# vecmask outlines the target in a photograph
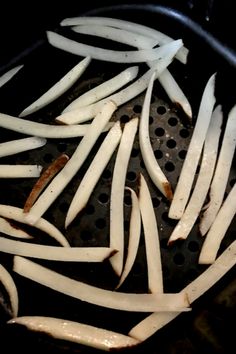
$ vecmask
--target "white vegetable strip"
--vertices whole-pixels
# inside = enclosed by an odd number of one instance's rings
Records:
[[[190,303],[192,303],[202,295],[223,277],[236,263],[236,259],[235,255],[236,251],[236,241],[234,241],[216,260],[212,265],[207,268],[204,272],[188,285],[181,291],[187,293]],[[170,312],[168,313],[154,313],[150,315],[143,320],[130,330],[129,334],[130,336],[139,340],[144,341],[179,315],[182,312]]]
[[[30,135],[34,135],[39,137],[50,138],[69,138],[81,136],[84,136],[90,126],[90,124],[79,125],[70,127],[71,126],[67,126],[49,125],[30,121],[8,115],[0,113],[0,127],[12,130],[23,134]],[[110,129],[111,125],[107,125],[104,129],[105,132]]]
[[[120,63],[137,63],[149,61],[158,60],[164,57],[168,52],[169,47],[169,43],[165,44],[160,47],[153,49],[147,49],[131,51],[116,51],[92,46],[81,43],[78,42],[65,37],[55,32],[47,31],[47,36],[49,43],[53,46],[57,48],[76,55],[83,56],[90,56],[94,59],[111,62]],[[179,40],[171,42],[174,43]]]
[[[26,239],[30,239],[33,237],[26,232],[22,230],[11,225],[10,222],[5,219],[1,217],[0,218],[0,232],[9,236]]]
[[[166,177],[162,171],[155,157],[150,140],[149,131],[149,118],[151,99],[153,87],[155,76],[155,72],[154,72],[149,82],[144,101],[142,109],[140,122],[139,133],[139,138],[140,148],[145,165],[148,172],[153,182],[156,186],[167,199],[172,200],[172,192],[170,184]]]
[[[138,198],[136,194],[131,188],[127,187],[125,188],[131,192],[132,207],[130,219],[129,236],[129,240],[128,251],[126,260],[122,274],[119,282],[115,289],[117,289],[121,286],[129,274],[135,261],[136,255],[137,255],[140,237],[141,231],[141,218]]]
[[[202,235],[206,234],[213,222],[222,204],[227,183],[234,155],[236,144],[236,106],[234,106],[229,113],[227,121],[220,151],[214,175],[211,185],[210,190],[210,202],[207,208],[202,217],[200,225],[200,231]]]
[[[182,45],[181,39],[178,43],[170,43],[169,54],[164,58],[159,60],[157,65],[154,66],[136,81],[124,89],[98,102],[85,107],[81,107],[73,111],[65,113],[58,117],[57,116],[57,120],[63,123],[68,124],[74,124],[84,122],[95,116],[99,111],[104,103],[110,100],[114,101],[118,106],[122,105],[140,94],[147,88],[151,76],[154,71],[156,71],[156,78],[161,74],[172,61],[174,56],[177,51]]]
[[[115,251],[107,247],[68,247],[52,246],[37,244],[28,243],[20,241],[13,240],[2,237],[0,237],[0,251],[11,254],[16,255],[41,259],[52,260],[56,261],[83,262],[102,262],[106,259],[110,257]]]
[[[18,294],[16,286],[14,281],[11,275],[6,269],[3,265],[0,264],[0,281],[3,285],[9,295],[12,311],[12,313],[13,317],[17,316],[18,312]]]
[[[94,88],[86,92],[70,103],[62,112],[65,113],[71,111],[80,107],[86,106],[98,101],[110,95],[124,86],[131,81],[136,78],[139,69],[137,65],[124,70],[119,74],[109,80],[108,80]],[[61,120],[56,118],[56,120]]]
[[[62,319],[46,317],[34,316],[23,316],[14,318],[8,321],[8,324],[16,324],[26,326],[29,330],[47,333],[51,336],[58,339],[76,343],[84,345],[105,351],[109,351],[115,349],[122,349],[132,347],[140,342],[128,336],[115,332],[96,327],[89,325]]]
[[[73,198],[66,216],[65,227],[67,228],[69,224],[73,221],[76,216],[86,205],[104,169],[109,161],[111,157],[118,145],[122,134],[122,131],[120,126],[120,122],[117,122],[109,132],[100,147],[83,178]]]
[[[227,197],[220,209],[208,233],[207,234],[200,252],[199,260],[199,264],[210,264],[214,262],[217,256],[217,252],[218,252],[222,241],[225,235],[227,230],[231,223],[236,212],[236,183]]]
[[[114,28],[109,26],[97,25],[81,25],[73,27],[71,29],[77,33],[90,35],[96,36],[114,41],[129,45],[135,47],[150,48],[154,47],[158,44],[158,40],[145,36],[122,29]]]
[[[118,19],[114,18],[100,17],[88,17],[84,16],[82,17],[68,18],[63,20],[61,23],[61,26],[66,26],[89,25],[100,25],[113,27],[122,29],[149,37],[154,39],[158,41],[160,45],[168,43],[172,41],[173,39],[165,34],[152,28],[136,23]],[[188,49],[184,47],[179,50],[176,56],[181,62],[186,63],[187,59]]]
[[[163,281],[162,266],[159,239],[157,223],[155,214],[150,193],[146,182],[142,174],[140,174],[139,199],[139,203],[144,232],[145,243],[148,273],[148,285],[150,293],[163,293]]]
[[[124,192],[127,169],[135,136],[137,131],[138,125],[138,118],[135,118],[125,124],[125,125],[118,150],[114,167],[113,172],[111,188],[110,211],[110,247],[118,251],[114,256],[110,258],[110,262],[116,274],[119,276],[121,275],[123,267],[124,245]]]
[[[45,138],[33,137],[28,137],[30,138],[26,138],[8,141],[0,144],[0,157],[8,156],[16,154],[21,152],[38,148],[43,146],[47,143]]]
[[[208,81],[203,93],[196,123],[194,129],[192,137],[188,148],[186,157],[184,161],[177,185],[169,211],[169,217],[175,219],[180,219],[182,216],[190,194],[191,189],[195,174],[202,150],[209,124],[215,102],[214,90],[215,86],[215,74],[213,74]]]
[[[34,224],[44,213],[56,199],[75,175],[77,173],[87,157],[95,143],[110,119],[112,115],[116,109],[116,105],[111,101],[110,101],[104,105],[100,113],[98,113],[87,132],[80,142],[78,146],[70,159],[64,167],[55,177],[50,183],[40,196],[32,207],[30,211],[26,215],[26,219],[30,222],[28,223]]]
[[[0,165],[0,178],[30,178],[39,177],[42,169],[42,166],[38,165]]]
[[[34,226],[42,231],[43,231],[56,240],[63,246],[67,247],[70,246],[67,240],[63,234],[52,224],[46,220],[42,218],[40,218]],[[0,216],[5,217],[3,218],[11,219],[24,224],[29,224],[27,220],[23,211],[23,209],[8,205],[0,204]]]
[[[175,311],[190,310],[188,306],[188,300],[185,294],[139,294],[123,293],[106,290],[80,282],[58,273],[29,260],[15,255],[13,270],[17,273],[36,282],[67,295],[96,305],[120,310],[145,312],[152,311]]]
[[[3,74],[0,78],[0,87],[2,87],[4,85],[13,78],[13,76],[17,74],[18,73],[20,69],[22,69],[24,65],[21,65],[17,66],[11,69],[7,72]]]
[[[178,239],[186,239],[192,228],[196,220],[200,213],[202,207],[206,198],[214,171],[217,155],[220,135],[221,131],[221,127],[223,116],[221,106],[217,106],[212,115],[211,121],[208,130],[205,142],[199,175],[191,197],[183,215],[173,231],[169,239],[168,244],[169,244]]]
[[[74,67],[62,78],[55,84],[46,92],[35,101],[27,107],[21,112],[19,116],[22,117],[26,116],[35,112],[44,107],[55,100],[67,91],[80,77],[84,72],[88,66],[91,61],[91,57],[86,57]]]

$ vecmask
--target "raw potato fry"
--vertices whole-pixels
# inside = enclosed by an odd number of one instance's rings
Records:
[[[80,184],[73,198],[66,216],[65,224],[65,228],[67,228],[77,215],[86,205],[102,173],[119,143],[122,133],[120,122],[117,122],[109,132],[100,147],[96,155],[91,163]]]
[[[20,241],[11,240],[6,238],[0,237],[0,248],[1,252],[28,257],[42,259],[58,261],[73,262],[102,262],[106,259],[110,257],[115,251],[107,247],[66,247],[52,246],[37,244],[28,243]]]
[[[186,295],[182,293],[174,294],[136,294],[116,292],[95,287],[69,278],[29,260],[15,255],[13,269],[16,273],[43,285],[67,295],[96,305],[119,310],[143,312],[158,311],[190,311]]]
[[[26,218],[30,224],[35,224],[37,221],[44,213],[56,199],[75,175],[79,170],[82,165],[89,154],[92,148],[113,114],[117,107],[112,101],[110,101],[104,105],[101,111],[97,115],[91,124],[86,134],[80,142],[77,148],[70,159],[64,167],[56,176],[51,182],[35,203],[32,207],[30,211],[26,214]]]
[[[62,154],[55,160],[52,163],[41,175],[40,177],[34,186],[24,205],[24,211],[25,213],[29,212],[32,206],[37,199],[41,192],[52,179],[65,165],[68,162],[69,158],[66,154]]]
[[[38,316],[23,316],[14,318],[8,321],[8,324],[18,324],[26,326],[29,329],[33,331],[44,332],[55,338],[80,344],[102,350],[107,351],[118,349],[119,350],[135,346],[140,342],[128,336],[115,332],[96,327],[89,325],[71,321],[62,319]]]
[[[42,170],[42,166],[38,165],[0,165],[0,178],[34,178],[39,177]]]
[[[148,288],[151,293],[163,293],[163,279],[161,258],[158,229],[156,218],[154,210],[150,193],[146,182],[142,174],[140,173],[139,199],[139,204],[144,231],[144,235],[145,241],[147,264],[148,272]]]
[[[35,227],[42,231],[46,233],[53,238],[63,246],[65,247],[69,247],[70,246],[67,240],[63,234],[52,224],[46,220],[42,218],[40,218],[34,226]],[[23,211],[23,209],[8,205],[0,204],[0,216],[1,216],[5,218],[14,220],[21,223],[28,224],[29,224],[25,216],[26,215]]]
[[[82,17],[66,18],[61,22],[61,26],[66,26],[89,25],[97,25],[108,26],[123,29],[152,38],[158,41],[160,45],[168,43],[172,41],[173,39],[165,34],[152,28],[136,23],[124,20],[114,18],[102,17],[94,17],[96,16],[88,17],[84,16]],[[188,49],[184,47],[179,50],[180,51],[176,54],[176,58],[185,64],[187,60]]]
[[[161,169],[158,163],[154,154],[150,140],[149,131],[149,117],[151,100],[153,85],[155,79],[156,73],[154,72],[151,77],[145,97],[142,109],[140,122],[139,133],[139,138],[140,148],[144,162],[146,168],[153,182],[156,186],[167,199],[172,200],[172,192],[170,184]]]
[[[55,100],[63,94],[79,79],[86,69],[90,63],[91,62],[91,58],[90,57],[86,57],[74,67],[62,78],[40,97],[21,112],[19,116],[24,117],[35,112],[44,107]]]
[[[223,201],[224,196],[227,183],[229,176],[230,170],[233,160],[236,144],[236,106],[234,106],[229,113],[222,142],[221,148],[218,159],[217,164],[211,185],[210,190],[210,202],[207,208],[202,217],[200,225],[200,231],[202,235],[206,234],[213,222],[220,208]]]
[[[191,189],[195,174],[202,150],[209,124],[215,102],[214,90],[215,88],[215,74],[213,74],[208,81],[203,93],[197,119],[196,122],[191,140],[188,148],[186,157],[184,161],[177,185],[169,211],[169,217],[173,219],[180,219],[182,216],[190,194]]]
[[[236,251],[236,241],[234,241],[216,260],[212,265],[208,267],[205,271],[188,285],[181,291],[187,293],[190,304],[192,303],[201,296],[222,278],[236,263],[236,259],[235,255]],[[181,312],[171,312],[167,313],[154,313],[150,315],[131,329],[128,335],[140,341],[144,341],[179,315]]]
[[[12,317],[16,317],[18,313],[18,301],[19,303],[18,296],[18,292],[14,281],[11,275],[4,266],[0,264],[0,281],[3,285],[7,292],[9,296],[12,312]]]
[[[115,272],[120,277],[122,272],[123,267],[124,247],[124,193],[127,170],[128,165],[135,137],[138,127],[139,118],[135,118],[125,124],[117,154],[114,168],[113,172],[111,188],[110,211],[110,247],[116,249],[118,252],[114,256],[110,258],[110,262]]]
[[[1,217],[0,218],[0,232],[9,236],[15,237],[17,238],[30,239],[33,237],[26,232],[25,231],[15,227],[11,225],[11,223],[5,219]]]
[[[139,69],[137,65],[124,70],[121,73],[90,90],[86,92],[73,101],[64,109],[62,113],[66,113],[67,112],[72,111],[80,107],[87,106],[96,102],[112,94],[124,86],[131,81],[136,78]],[[55,120],[60,122],[60,116],[55,119]]]
[[[14,77],[19,71],[20,70],[22,69],[24,65],[19,65],[11,69],[7,72],[3,74],[0,78],[0,87],[2,87],[4,85]]]
[[[132,209],[130,219],[129,236],[129,240],[128,251],[126,260],[122,274],[118,284],[115,289],[117,289],[121,286],[127,277],[130,272],[135,261],[136,255],[137,255],[140,237],[141,231],[141,218],[138,198],[136,194],[131,188],[127,187],[125,188],[130,191],[131,195],[132,205]]]
[[[199,264],[211,264],[215,261],[222,241],[225,235],[228,228],[229,227],[236,212],[236,183],[227,197],[220,209],[208,233],[207,234],[202,247],[199,258]]]
[[[217,106],[213,113],[206,137],[200,169],[197,181],[190,199],[182,217],[174,229],[168,241],[168,245],[178,239],[186,239],[190,232],[196,220],[200,213],[208,192],[214,171],[217,158],[218,147],[221,130],[221,126],[223,118],[223,114],[221,108],[221,106]]]
[[[26,138],[8,141],[0,144],[0,157],[3,157],[13,155],[21,152],[38,148],[44,146],[47,142],[45,138],[33,137],[28,137],[30,138]]]
[[[160,47],[153,49],[147,49],[131,51],[117,51],[95,47],[78,42],[65,37],[55,32],[47,31],[47,35],[48,41],[51,45],[57,48],[76,55],[83,56],[91,56],[93,59],[111,62],[120,63],[135,63],[151,61],[155,60],[159,60],[167,55],[169,51],[169,43],[165,44]],[[170,43],[174,44],[179,43],[179,39]]]
[[[67,138],[80,137],[85,135],[87,131],[90,127],[90,124],[77,125],[72,127],[68,126],[63,126],[43,124],[42,123],[34,122],[23,119],[0,113],[0,127],[12,130],[23,134],[30,135],[34,135],[39,137],[56,139],[61,138]],[[104,127],[103,131],[109,130],[113,123],[111,123]]]
[[[178,50],[182,45],[182,40],[177,43],[171,43],[169,49],[169,54],[164,58],[159,60],[157,64],[150,69],[138,79],[133,83],[124,89],[100,101],[85,107],[81,107],[73,111],[65,113],[58,117],[57,116],[57,121],[60,121],[61,123],[70,124],[82,123],[94,117],[99,111],[104,104],[110,100],[114,101],[118,107],[119,106],[127,102],[137,96],[144,91],[147,87],[150,80],[151,76],[154,71],[156,72],[156,78],[161,74],[172,61],[174,56]]]

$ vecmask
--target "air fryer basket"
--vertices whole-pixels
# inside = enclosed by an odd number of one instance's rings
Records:
[[[154,6],[135,6],[129,5],[104,8],[91,11],[89,15],[101,15],[131,20],[155,27],[175,38],[183,38],[185,44],[190,50],[188,64],[185,66],[177,62],[171,64],[172,72],[189,99],[193,110],[193,125],[196,118],[203,89],[210,75],[217,70],[216,90],[217,102],[222,104],[226,115],[234,103],[235,96],[229,87],[235,76],[236,57],[226,48],[215,45],[210,35],[189,19],[177,16],[169,8]],[[192,312],[181,315],[137,348],[129,351],[142,354],[144,350],[154,354],[173,353],[225,353],[232,347],[234,338],[230,323],[235,313],[235,269],[233,269],[207,293],[194,303]],[[207,268],[197,264],[200,249],[203,241],[198,232],[198,220],[186,241],[167,248],[167,240],[177,221],[168,218],[169,203],[158,191],[152,183],[146,172],[139,149],[138,139],[136,137],[128,169],[126,184],[138,192],[138,176],[140,171],[146,176],[151,193],[159,228],[165,292],[178,292]],[[76,219],[68,229],[64,230],[65,215],[78,184],[96,152],[101,140],[101,138],[78,174],[45,214],[46,218],[57,226],[66,236],[72,246],[107,246],[109,242],[109,211],[110,191],[115,155],[109,163],[94,191],[85,210]],[[125,333],[148,314],[109,310],[85,303],[60,294],[23,278],[13,273],[19,292],[19,315],[43,315],[69,319]],[[0,111],[16,115],[62,75],[73,65],[78,62],[79,58],[50,47],[44,39],[40,45],[24,57],[25,69],[1,90]],[[193,129],[179,108],[171,103],[160,85],[156,81],[152,100],[149,123],[151,140],[157,160],[175,189]],[[26,352],[65,353],[98,352],[88,348],[53,339],[45,335],[30,332],[21,327],[4,325],[9,318],[6,301],[1,308],[0,324],[1,354],[5,343],[8,352],[17,349]],[[44,109],[32,116],[32,120],[47,123],[53,122],[53,118],[76,96],[121,71],[122,65],[94,61],[76,85],[65,95]],[[118,281],[108,262],[100,264],[67,263],[39,261],[40,263],[76,279],[108,289],[113,289]],[[81,138],[49,140],[43,148],[1,159],[2,163],[38,163],[47,167],[51,161],[63,152],[71,156]],[[0,203],[11,204],[21,208],[36,180],[1,180]],[[125,292],[147,292],[147,275],[144,239],[142,234],[138,255],[133,270],[120,289]],[[114,118],[124,123],[136,116],[140,116],[144,93],[118,109]],[[131,205],[130,197],[127,192],[124,199],[125,211],[125,242],[127,246],[129,220]],[[220,253],[233,241],[236,230],[236,225],[233,221],[221,246]],[[24,136],[1,128],[0,142]],[[13,257],[0,253],[0,262],[11,269]],[[235,181],[236,175],[234,160],[226,192],[230,190]],[[46,242],[52,245],[52,241],[39,233],[36,240]],[[7,299],[4,289],[0,288],[3,298]],[[143,72],[146,68],[143,63],[139,69]]]

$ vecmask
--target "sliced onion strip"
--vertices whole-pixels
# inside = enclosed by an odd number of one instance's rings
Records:
[[[39,177],[42,170],[42,166],[38,165],[0,165],[0,178],[34,178]]]
[[[0,264],[0,281],[3,285],[9,295],[9,297],[11,305],[12,313],[13,317],[17,316],[18,312],[18,302],[19,302],[18,298],[18,294],[16,286],[14,281],[10,273],[8,272],[4,266]]]
[[[140,148],[145,165],[148,172],[153,182],[156,186],[167,199],[172,199],[172,192],[170,184],[161,169],[155,157],[150,140],[149,131],[149,117],[151,100],[153,85],[155,78],[155,72],[154,72],[149,82],[144,101],[142,109],[140,122],[139,133],[139,138]]]
[[[140,174],[139,199],[139,203],[140,209],[144,232],[146,253],[148,273],[148,285],[150,293],[163,293],[163,281],[162,266],[160,249],[159,238],[157,223],[155,214],[150,193],[146,182],[142,174]]]
[[[136,294],[116,292],[95,287],[69,278],[29,260],[15,255],[13,269],[16,273],[59,292],[86,302],[105,307],[119,310],[143,312],[156,311],[190,311],[186,295],[182,293],[174,294]]]
[[[14,324],[26,326],[30,330],[39,332],[43,332],[55,338],[75,343],[84,345],[98,349],[106,351],[115,350],[115,349],[119,350],[135,346],[140,342],[130,337],[116,332],[96,327],[89,325],[62,319],[48,317],[34,316],[23,316],[14,318],[8,321],[8,324]]]
[[[67,247],[70,246],[67,240],[63,234],[52,224],[46,220],[42,218],[40,218],[34,226],[35,227],[42,231],[46,233],[53,238],[63,246]],[[25,216],[26,215],[23,211],[23,209],[19,208],[9,205],[0,204],[0,216],[5,217],[3,218],[11,219],[24,224],[29,224]]]
[[[207,208],[202,217],[200,225],[200,231],[202,235],[206,234],[213,222],[222,204],[231,167],[233,160],[236,144],[236,106],[234,106],[229,113],[225,129],[221,147],[213,179],[211,184],[210,191],[210,202]]]
[[[20,70],[22,69],[24,65],[19,65],[11,69],[5,73],[0,77],[0,87],[2,87],[4,85],[14,77],[19,71]]]
[[[173,219],[180,219],[182,216],[190,194],[192,185],[197,167],[200,157],[212,114],[213,109],[215,102],[214,90],[215,86],[215,74],[213,74],[208,81],[203,93],[197,118],[193,133],[187,152],[179,178],[174,194],[173,199],[169,211],[169,217]]]
[[[26,138],[8,141],[0,144],[0,157],[3,157],[13,155],[21,152],[30,150],[38,148],[43,146],[47,143],[45,138],[33,137],[30,137]]]
[[[0,233],[2,233],[6,235],[18,238],[29,239],[30,239],[33,237],[30,235],[26,232],[25,231],[13,226],[12,225],[9,221],[1,217],[0,218]]]
[[[185,210],[183,215],[171,234],[168,243],[169,244],[178,239],[186,239],[199,215],[202,207],[206,198],[214,171],[217,155],[221,130],[221,126],[223,117],[221,106],[217,106],[212,115],[211,121],[208,130],[205,142],[201,164],[199,174],[191,197]]]
[[[124,245],[124,193],[127,170],[128,165],[135,136],[137,131],[139,118],[135,118],[125,124],[117,154],[113,171],[112,181],[111,188],[110,211],[110,247],[116,249],[118,252],[114,256],[110,258],[110,262],[116,274],[119,276],[121,275],[123,267]]]
[[[86,92],[73,101],[64,109],[62,113],[65,113],[76,109],[80,107],[86,106],[94,103],[110,95],[121,88],[134,79],[135,79],[138,73],[138,66],[134,66],[124,70],[119,74],[109,80],[108,80],[94,88]],[[60,116],[56,118],[56,121],[60,122]]]
[[[113,114],[116,109],[116,105],[112,101],[108,101],[110,102],[105,103],[101,111],[97,115],[91,124],[87,132],[80,142],[78,146],[70,159],[64,167],[54,178],[37,200],[30,210],[26,215],[26,219],[28,220],[30,224],[34,224],[44,213],[56,199],[75,175],[79,170],[82,165],[89,154],[92,148]]]
[[[226,233],[226,232],[230,225],[236,212],[236,183],[228,195],[226,199],[220,209],[208,233],[207,234],[200,252],[199,260],[199,264],[210,264],[214,262],[217,256],[217,252],[218,252],[222,241]]]
[[[212,265],[208,267],[205,271],[182,290],[181,292],[186,292],[189,298],[189,302],[192,303],[202,295],[222,278],[236,263],[236,259],[235,255],[236,251],[236,241],[234,241],[216,260]],[[167,313],[154,313],[150,315],[131,329],[128,335],[140,341],[144,341],[179,315],[181,312],[171,312]]]
[[[86,205],[102,173],[119,143],[122,133],[120,122],[116,122],[107,135],[94,158],[80,183],[78,188],[73,198],[66,216],[65,227],[67,228],[77,215]]]

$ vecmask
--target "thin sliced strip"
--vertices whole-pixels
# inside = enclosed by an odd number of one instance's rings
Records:
[[[89,35],[96,36],[114,41],[125,44],[135,47],[150,48],[154,47],[158,44],[158,40],[129,31],[122,29],[114,28],[109,26],[99,25],[80,25],[72,27],[72,30],[77,33]]]
[[[13,270],[17,273],[40,284],[67,295],[96,305],[119,310],[143,312],[156,311],[181,311],[188,311],[190,310],[187,297],[184,293],[172,294],[136,294],[116,292],[103,289],[80,282],[58,273],[29,260],[15,255]]]
[[[17,66],[11,69],[7,72],[3,74],[0,78],[0,87],[1,87],[7,83],[9,81],[22,69],[24,65],[21,65]]]
[[[229,113],[225,129],[221,147],[215,171],[213,179],[210,188],[210,202],[207,209],[204,213],[200,223],[200,231],[202,235],[206,234],[213,222],[222,204],[226,188],[229,175],[233,160],[236,144],[236,106],[234,106]]]
[[[121,286],[126,279],[130,272],[133,266],[138,250],[141,232],[141,218],[138,198],[136,194],[131,188],[127,187],[125,188],[131,192],[132,207],[130,219],[129,236],[129,240],[127,256],[123,271],[120,279],[118,284],[115,289],[117,289]]]
[[[0,165],[0,178],[34,178],[39,177],[42,170],[42,166],[38,165]]]
[[[94,103],[112,94],[124,86],[131,81],[136,78],[139,69],[138,66],[133,66],[123,71],[119,74],[109,80],[108,80],[94,88],[86,92],[73,101],[64,109],[62,113],[65,113],[76,109],[80,107],[86,106]],[[60,115],[56,120],[60,121]]]
[[[110,101],[105,103],[101,111],[97,115],[91,124],[87,132],[78,145],[75,151],[70,159],[61,171],[57,174],[44,191],[37,200],[30,210],[26,215],[26,218],[30,224],[34,224],[44,213],[56,199],[75,175],[77,173],[89,154],[92,148],[113,114],[117,107],[114,102]]]
[[[18,294],[16,286],[14,281],[11,275],[4,266],[0,264],[0,281],[3,285],[7,292],[9,296],[12,312],[13,317],[17,316],[18,312],[18,302],[19,302],[18,298]]]
[[[142,174],[140,174],[139,199],[139,204],[143,226],[144,232],[145,243],[147,263],[148,275],[148,285],[150,293],[163,293],[163,280],[162,267],[160,247],[158,230],[156,218],[154,210],[150,193],[146,182]]]
[[[8,321],[8,324],[14,324],[26,326],[29,330],[46,333],[54,338],[71,342],[84,345],[105,351],[109,351],[115,349],[119,350],[136,346],[140,342],[132,338],[123,334],[107,330],[89,325],[58,318],[35,316],[23,316],[14,318]]]
[[[114,18],[102,17],[88,17],[84,16],[82,17],[66,18],[61,22],[61,26],[66,26],[89,25],[100,25],[113,27],[123,29],[152,38],[158,41],[160,45],[168,43],[172,41],[173,39],[165,34],[152,28],[136,23],[124,20]],[[176,58],[185,64],[187,60],[188,49],[184,47],[177,53]]]
[[[48,41],[51,45],[57,48],[76,55],[83,56],[91,56],[93,59],[111,62],[120,63],[137,63],[149,61],[158,60],[164,57],[168,52],[169,47],[169,43],[165,44],[160,47],[153,49],[147,49],[131,51],[116,51],[92,46],[81,43],[78,42],[65,37],[55,32],[47,31],[47,35]],[[180,41],[178,40],[171,42],[174,43]]]
[[[230,225],[236,212],[236,183],[228,195],[226,199],[220,209],[208,233],[207,234],[200,252],[199,260],[199,264],[212,264],[215,260],[220,247],[222,241],[226,233],[226,232]]]
[[[24,207],[24,211],[25,213],[29,212],[29,211],[34,203],[35,202],[42,191],[53,178],[65,165],[68,162],[69,158],[66,154],[62,154],[55,160],[51,163],[47,169],[43,172],[38,180],[33,187],[33,188],[26,201]]]
[[[19,117],[24,117],[35,112],[44,107],[55,100],[62,95],[79,79],[86,69],[91,61],[91,59],[89,56],[85,58],[74,67],[63,77],[46,92],[35,101],[27,107],[20,113]]]
[[[184,161],[177,185],[169,211],[169,217],[173,219],[180,219],[182,216],[190,194],[192,185],[197,167],[201,154],[203,146],[209,125],[212,114],[213,109],[215,102],[214,90],[215,86],[215,74],[213,74],[208,81],[203,93],[197,118],[192,137],[188,148],[186,157]]]
[[[148,172],[153,182],[156,186],[167,199],[172,200],[172,190],[169,182],[164,174],[161,169],[155,157],[150,140],[149,131],[149,117],[151,100],[153,85],[156,75],[154,71],[149,82],[144,101],[142,109],[140,122],[139,133],[139,138],[140,148],[145,165]]]
[[[26,242],[13,240],[2,237],[0,237],[0,251],[10,254],[40,259],[51,260],[55,261],[76,262],[102,262],[106,259],[110,257],[115,251],[108,247],[69,247],[51,246],[38,244],[34,244]]]
[[[115,272],[120,277],[122,272],[123,267],[124,247],[124,193],[127,170],[133,144],[137,130],[138,126],[138,118],[135,118],[125,124],[125,125],[118,150],[113,171],[112,181],[111,188],[110,211],[110,247],[116,249],[118,252],[114,256],[110,258],[110,262]]]
[[[66,216],[65,225],[66,229],[74,219],[79,212],[84,209],[98,181],[102,173],[119,143],[122,133],[120,122],[116,122],[112,129],[109,132],[103,142],[80,183],[78,188],[73,198]]]
[[[56,138],[54,139],[63,138],[67,138],[80,137],[85,135],[91,124],[78,125],[74,126],[66,126],[50,125],[31,121],[0,113],[0,127],[1,127],[24,134],[29,135],[34,135],[39,137],[50,138]],[[106,131],[110,129],[111,125],[108,124],[103,131]]]
[[[26,232],[17,227],[12,226],[12,225],[9,221],[4,218],[0,217],[0,232],[6,235],[18,238],[29,239],[30,239],[33,237],[30,235]]]
[[[221,108],[221,106],[217,106],[212,115],[211,121],[208,130],[205,142],[201,164],[199,174],[191,197],[182,217],[174,229],[169,239],[168,244],[170,244],[174,241],[178,239],[186,239],[190,232],[196,220],[200,213],[208,192],[215,167],[215,162],[216,164],[222,122],[223,120],[223,114]]]
[[[156,71],[156,78],[161,74],[172,61],[175,54],[182,44],[181,40],[179,43],[170,44],[170,50],[168,55],[164,58],[159,60],[157,65],[154,66],[150,69],[143,75],[133,83],[124,89],[100,101],[85,107],[81,107],[73,111],[65,113],[58,117],[57,116],[57,121],[67,124],[75,124],[84,122],[94,117],[99,111],[104,103],[112,100],[119,106],[127,102],[137,96],[144,91],[147,87],[151,76],[154,71]]]
[[[45,138],[33,137],[30,137],[26,138],[8,141],[0,144],[0,157],[3,157],[13,155],[22,152],[38,148],[44,146],[47,142]]]
[[[69,247],[70,246],[67,240],[63,234],[52,224],[46,220],[42,218],[40,218],[34,226],[35,227],[42,231],[46,233],[53,238],[60,244],[65,247]],[[26,215],[23,210],[23,209],[15,207],[15,206],[0,204],[0,216],[5,217],[3,218],[11,219],[24,224],[29,224],[25,216]]]
[[[182,290],[181,292],[185,292],[188,296],[189,302],[192,303],[201,296],[222,278],[236,263],[236,259],[235,255],[236,251],[236,241],[234,241],[216,260],[212,265],[208,267],[205,271]],[[150,315],[131,329],[128,335],[141,341],[144,341],[179,315],[181,312],[171,312],[167,313],[154,313]]]

